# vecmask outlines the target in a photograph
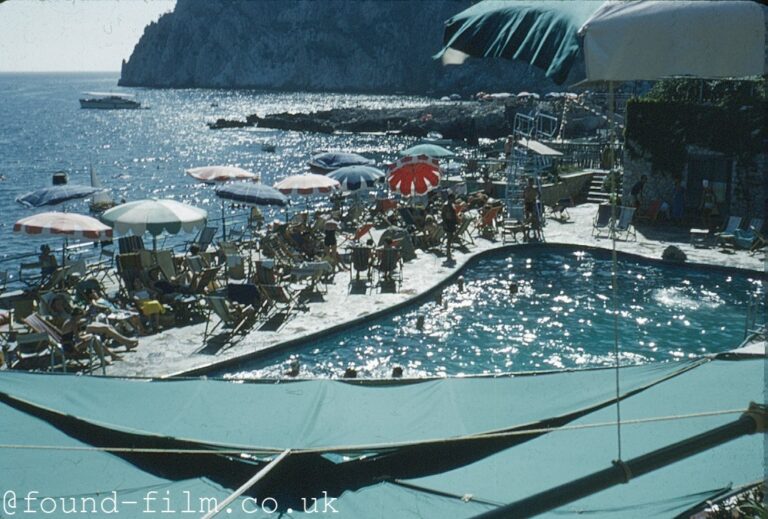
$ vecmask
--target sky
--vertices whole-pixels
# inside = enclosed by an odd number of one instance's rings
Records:
[[[0,72],[21,71],[41,72],[46,71],[119,71],[123,59],[127,60],[148,24],[174,8],[177,0],[0,0]]]

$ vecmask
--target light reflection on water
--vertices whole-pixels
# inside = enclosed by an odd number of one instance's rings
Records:
[[[25,192],[50,185],[52,173],[58,170],[68,170],[70,183],[89,184],[89,165],[96,170],[104,187],[109,188],[116,199],[137,200],[149,197],[172,198],[208,209],[212,217],[220,216],[221,206],[209,187],[201,185],[183,174],[186,168],[217,164],[236,165],[260,174],[264,183],[270,184],[286,176],[308,170],[306,164],[315,149],[336,149],[363,153],[381,163],[395,160],[398,151],[413,144],[415,138],[358,134],[328,134],[288,132],[256,128],[209,130],[205,123],[221,117],[236,119],[254,113],[305,112],[344,107],[363,107],[422,106],[435,101],[426,98],[398,96],[266,92],[229,90],[116,88],[117,76],[113,74],[0,74],[0,91],[4,93],[0,111],[0,173],[6,180],[0,183],[0,205],[4,212],[0,227],[0,257],[35,251],[41,242],[33,242],[11,232],[15,220],[43,210],[29,210],[15,203],[14,199]],[[82,110],[77,101],[84,91],[112,91],[133,92],[149,110]],[[71,212],[87,212],[87,202],[79,201],[67,204],[65,209]],[[266,152],[261,147],[266,143],[276,144],[275,152]],[[172,242],[188,240],[190,236],[182,236]]]
[[[248,364],[227,376],[242,377],[277,377],[284,374],[291,359],[301,363],[301,376],[339,377],[348,366],[354,366],[362,377],[387,377],[395,365],[403,366],[406,376],[439,376],[613,365],[613,312],[610,259],[598,253],[520,252],[510,257],[499,256],[484,259],[464,273],[466,281],[463,292],[455,285],[445,289],[442,306],[431,301],[310,344],[302,348]],[[747,300],[761,290],[761,284],[744,276],[685,270],[658,265],[621,261],[619,272],[619,327],[622,364],[634,364],[682,359],[733,348],[742,340]],[[416,328],[419,314],[425,315],[423,329]],[[512,281],[519,286],[516,294],[509,293]]]

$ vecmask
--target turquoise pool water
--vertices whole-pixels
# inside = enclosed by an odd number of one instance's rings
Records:
[[[433,299],[278,354],[255,360],[219,375],[250,378],[283,376],[292,360],[300,362],[300,376],[339,377],[350,365],[363,377],[388,377],[394,366],[402,366],[405,376],[436,376],[604,366],[613,365],[614,327],[610,254],[559,249],[521,251],[483,258],[464,272],[464,290],[455,283],[444,290],[441,304]],[[619,337],[621,363],[631,364],[682,359],[734,348],[743,340],[747,310],[750,301],[760,301],[757,315],[764,316],[762,281],[748,275],[670,266],[657,263],[619,260],[618,287]],[[519,288],[514,295],[509,288],[514,283]],[[423,316],[423,326],[419,328],[419,316]]]

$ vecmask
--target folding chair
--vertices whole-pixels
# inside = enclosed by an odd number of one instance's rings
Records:
[[[732,244],[735,237],[735,233],[740,227],[742,223],[742,217],[734,216],[728,217],[728,219],[722,231],[715,234],[717,244],[722,245]]]
[[[204,333],[204,337],[203,342],[205,343],[218,327],[222,325],[231,329],[229,333],[230,337],[236,335],[245,330],[247,324],[252,321],[256,312],[252,305],[243,306],[231,304],[226,298],[218,296],[209,296],[205,298],[209,308],[209,312]],[[209,331],[212,313],[216,314],[219,320]]]
[[[56,364],[56,349],[50,342],[48,333],[34,333],[17,335],[15,345],[4,350],[6,357],[6,363],[9,369],[18,370],[38,370],[47,368],[53,371]]]
[[[601,231],[606,229],[606,232],[610,232],[610,226],[612,219],[613,209],[611,204],[600,204],[593,223],[593,231],[592,233],[594,237],[599,237]]]
[[[573,200],[569,197],[566,198],[561,198],[551,209],[552,213],[558,220],[562,222],[570,220],[570,215],[568,211],[568,207],[573,207]]]
[[[145,249],[143,240],[141,236],[125,236],[119,238],[118,241],[119,251],[121,255],[124,254],[134,253]]]
[[[631,233],[636,240],[636,230],[632,222],[635,214],[636,208],[632,207],[621,207],[619,218],[614,227],[614,232],[618,234],[623,232],[627,241]]]
[[[372,256],[372,248],[367,246],[355,246],[350,249],[351,260],[350,275],[350,284],[353,280],[353,276],[356,281],[360,281],[360,274],[364,271],[367,280],[371,280],[371,272],[372,264],[371,260]]]
[[[395,247],[385,247],[377,250],[375,266],[379,274],[379,286],[387,281],[391,281],[401,285],[403,280],[402,271],[403,266],[399,249]]]

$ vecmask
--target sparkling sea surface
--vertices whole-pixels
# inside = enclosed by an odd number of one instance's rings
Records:
[[[196,182],[184,174],[186,168],[210,165],[236,165],[260,174],[263,182],[271,184],[285,176],[308,171],[307,163],[314,150],[327,149],[359,152],[382,163],[393,161],[399,150],[414,144],[415,138],[358,134],[329,135],[249,128],[241,129],[210,130],[205,124],[221,117],[244,120],[245,116],[254,113],[305,112],[345,107],[423,106],[436,100],[416,97],[314,93],[284,93],[234,90],[118,88],[116,73],[31,74],[1,73],[0,88],[3,98],[0,108],[0,204],[4,215],[0,224],[0,260],[17,254],[35,252],[42,242],[12,233],[13,222],[37,212],[64,209],[71,212],[87,212],[87,201],[78,201],[51,208],[28,209],[14,202],[16,197],[29,191],[51,185],[53,172],[60,170],[68,171],[70,184],[90,184],[89,168],[92,164],[104,187],[110,189],[116,199],[171,198],[209,209],[211,218],[220,216],[221,206],[211,187]],[[111,92],[134,93],[147,110],[105,110],[81,109],[78,100],[84,92]],[[0,270],[8,270],[15,276],[16,266],[11,262],[0,262]],[[266,152],[261,147],[266,143],[275,144],[276,152]],[[171,243],[192,237],[170,238]]]
[[[394,366],[402,367],[407,377],[483,374],[614,365],[614,327],[610,255],[602,252],[584,252],[557,248],[551,252],[523,250],[483,258],[464,273],[465,285],[463,291],[455,283],[444,290],[442,304],[430,300],[279,354],[275,354],[214,375],[238,378],[277,377],[286,374],[292,361],[299,361],[301,376],[340,377],[348,367],[354,367],[361,377],[388,377]],[[762,299],[762,282],[747,275],[708,270],[700,271],[649,262],[620,261],[618,270],[619,332],[622,365],[687,359],[734,348],[743,340],[748,302]],[[510,284],[517,283],[518,293],[511,295]],[[421,314],[425,320],[422,329],[417,326]],[[766,315],[762,305],[757,315]]]

